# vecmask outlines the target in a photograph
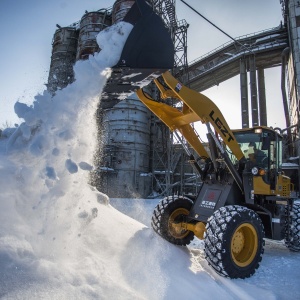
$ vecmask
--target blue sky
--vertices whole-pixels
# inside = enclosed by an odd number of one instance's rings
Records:
[[[56,24],[66,26],[76,21],[80,20],[85,10],[91,11],[113,6],[114,0],[54,0],[50,1],[40,0],[0,0],[0,9],[1,42],[0,53],[0,129],[6,121],[11,125],[22,122],[14,115],[13,107],[15,102],[20,101],[30,104],[34,100],[34,96],[45,89],[44,85],[47,81],[50,63],[53,35],[56,29]],[[279,0],[254,0],[250,1],[230,0],[185,0],[192,6],[233,37],[255,32],[278,26],[282,18]],[[188,57],[189,61],[201,56],[228,41],[228,37],[217,30],[185,6],[181,1],[177,0],[176,4],[178,19],[186,19],[190,25],[188,33]],[[230,125],[234,128],[240,127],[240,95],[239,78],[236,77],[205,92],[222,110]],[[284,127],[280,87],[280,68],[266,70],[266,81],[267,105],[273,109],[272,114],[268,118],[270,126],[277,126]],[[228,106],[235,110],[228,111]]]

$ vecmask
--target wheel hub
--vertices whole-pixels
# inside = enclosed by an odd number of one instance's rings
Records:
[[[233,234],[231,241],[231,254],[232,258],[236,265],[240,267],[245,267],[251,264],[254,259],[258,249],[258,238],[257,233],[253,225],[249,223],[243,223],[237,228]]]
[[[184,229],[184,228],[176,226],[172,226],[173,224],[177,224],[183,221],[184,216],[186,216],[190,213],[189,212],[187,209],[183,208],[179,208],[175,210],[174,210],[170,216],[169,219],[169,231],[172,235],[173,237],[178,238],[183,238],[189,234],[189,231]]]
[[[244,247],[245,240],[243,232],[239,231],[233,236],[232,247],[232,251],[237,254],[241,252]]]

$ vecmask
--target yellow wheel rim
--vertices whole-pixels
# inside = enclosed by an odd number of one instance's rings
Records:
[[[234,233],[231,240],[231,254],[232,258],[236,265],[240,267],[245,267],[251,264],[254,259],[258,249],[258,238],[257,233],[255,229],[252,225],[248,223],[244,223],[237,228]]]
[[[178,228],[174,228],[172,225],[173,223],[177,223],[182,221],[182,216],[185,216],[189,214],[189,212],[187,209],[183,208],[179,208],[175,210],[174,210],[170,216],[169,219],[168,224],[168,228],[171,235],[175,238],[180,239],[184,238],[188,235],[190,231],[184,229]]]

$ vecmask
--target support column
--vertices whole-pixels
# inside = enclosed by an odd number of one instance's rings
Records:
[[[259,69],[257,70],[258,82],[258,87],[259,105],[260,124],[262,126],[267,126],[267,114],[266,99],[265,82],[264,73],[264,69]]]
[[[251,98],[251,102],[252,122],[252,127],[257,126],[259,125],[258,114],[259,116],[258,107],[257,93],[256,74],[256,69],[255,56],[253,55],[254,56],[250,56],[249,60],[250,66],[250,86]]]
[[[240,61],[240,81],[241,101],[241,110],[242,124],[242,128],[249,128],[249,119],[248,100],[248,81],[247,76],[246,61],[243,57]]]

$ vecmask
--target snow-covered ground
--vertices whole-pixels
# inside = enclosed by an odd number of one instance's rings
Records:
[[[37,96],[31,107],[18,103],[15,111],[25,122],[8,138],[1,138],[0,144],[0,299],[11,299],[167,299],[300,299],[300,257],[298,253],[289,252],[282,243],[266,242],[265,254],[260,267],[254,276],[245,280],[232,280],[221,277],[212,271],[205,261],[202,242],[196,240],[188,247],[177,247],[165,241],[155,234],[150,227],[151,213],[158,200],[111,199],[88,185],[88,175],[93,163],[93,156],[96,145],[96,127],[94,116],[101,92],[110,71],[104,68],[113,64],[112,56],[118,57],[118,48],[130,30],[125,26],[109,32],[103,32],[99,40],[110,41],[105,47],[100,45],[102,49],[109,47],[87,61],[77,63],[75,67],[76,81],[52,98],[47,93]]]
[[[208,265],[204,258],[203,245],[202,241],[195,238],[193,242],[189,245],[187,249],[175,246],[170,246],[178,249],[176,254],[171,260],[171,264],[180,265],[179,269],[174,270],[174,266],[167,272],[169,277],[173,282],[175,276],[181,281],[182,290],[187,293],[186,299],[227,299],[300,299],[300,273],[299,269],[300,265],[300,254],[288,250],[282,242],[273,241],[266,239],[265,252],[260,266],[253,277],[243,280],[231,280],[217,275]],[[160,200],[146,199],[110,199],[111,205],[120,211],[146,225],[151,232],[151,219],[152,211]],[[182,299],[185,293],[176,291],[172,296],[161,299]],[[185,251],[185,257],[178,257],[179,251]],[[176,279],[174,285],[170,285],[169,289],[176,289]],[[185,286],[185,280],[190,281],[189,285]],[[179,262],[178,259],[183,259],[187,262]],[[196,292],[192,289],[197,286]],[[184,268],[182,264],[186,264]],[[171,266],[165,267],[170,268]]]

